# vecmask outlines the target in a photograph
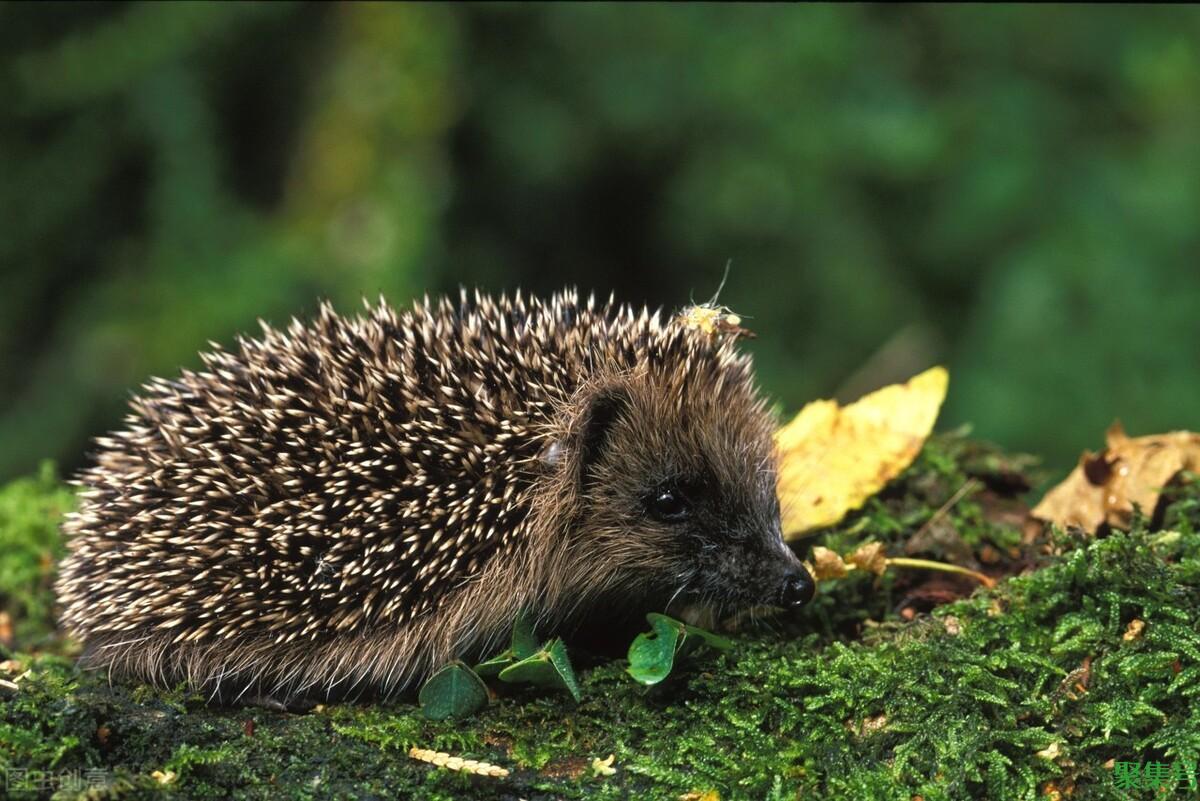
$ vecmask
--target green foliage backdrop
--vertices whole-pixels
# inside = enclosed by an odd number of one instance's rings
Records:
[[[941,360],[953,375],[945,422],[973,421],[979,434],[1066,465],[1118,415],[1133,434],[1200,425],[1200,236],[1200,149],[1200,10],[1178,7],[376,5],[95,3],[70,5],[5,3],[0,15],[0,478],[31,471],[42,456],[77,467],[90,437],[118,423],[129,392],[148,377],[195,365],[198,348],[310,310],[325,295],[345,311],[381,291],[397,302],[466,285],[548,291],[567,282],[632,301],[674,306],[711,295],[731,260],[723,301],[750,318],[763,384],[790,409],[817,395],[852,396]]]

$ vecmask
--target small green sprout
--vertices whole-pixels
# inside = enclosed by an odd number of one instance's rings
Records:
[[[646,685],[658,684],[669,675],[677,659],[682,659],[702,644],[724,652],[732,649],[733,643],[729,640],[697,627],[686,624],[662,614],[650,613],[646,617],[652,628],[651,632],[639,634],[630,647],[628,653],[629,666],[626,671],[637,681]]]
[[[486,705],[488,701],[488,690],[479,676],[461,661],[455,661],[438,670],[422,687],[419,694],[419,702],[426,717],[435,720],[451,718],[458,719],[468,717]]]
[[[503,682],[516,684],[524,683],[567,690],[577,702],[581,699],[580,687],[569,659],[565,644],[557,637],[542,646],[537,640],[531,617],[521,612],[514,623],[509,649],[476,665],[471,675],[475,677],[497,677]],[[429,680],[437,678],[440,673]]]
[[[526,612],[520,612],[515,620],[511,637],[510,648],[476,665],[475,672],[482,677],[498,676],[506,667],[535,655],[539,649],[531,617]]]
[[[541,686],[554,687],[567,690],[577,702],[581,700],[581,692],[562,639],[555,638],[534,654],[510,665],[502,670],[499,675],[500,680],[510,683],[529,683]]]

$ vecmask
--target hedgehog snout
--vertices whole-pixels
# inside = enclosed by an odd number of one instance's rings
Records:
[[[768,603],[785,608],[795,608],[810,602],[815,595],[816,585],[813,578],[804,565],[790,548],[779,538],[778,556],[775,566],[776,579],[773,585],[769,584],[764,589],[774,597],[767,598]]]
[[[810,602],[815,594],[815,584],[811,576],[804,567],[800,566],[797,570],[785,575],[780,595],[781,605],[786,608],[794,608]]]

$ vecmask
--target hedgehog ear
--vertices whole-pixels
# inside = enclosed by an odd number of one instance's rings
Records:
[[[582,485],[586,484],[589,469],[599,458],[606,444],[610,431],[621,412],[628,404],[628,397],[624,391],[618,388],[608,387],[595,392],[585,400],[583,410],[567,438],[550,440],[539,454],[539,459],[547,469],[556,471],[563,467],[565,462],[571,462],[565,468],[569,473],[573,473]]]
[[[549,469],[556,470],[563,466],[564,461],[571,462],[565,468],[584,488],[587,484],[591,466],[598,460],[607,442],[610,431],[629,399],[622,389],[604,388],[589,396],[584,403],[584,408],[567,440],[552,440],[542,452],[540,458]]]
[[[627,404],[628,399],[624,392],[613,388],[608,388],[597,393],[590,399],[584,418],[579,440],[580,466],[584,470],[597,461],[607,442],[609,434],[618,417]]]

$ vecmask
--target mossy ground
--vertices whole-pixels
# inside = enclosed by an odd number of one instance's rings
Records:
[[[672,799],[716,790],[720,799],[922,799],[1067,797],[1108,799],[1196,797],[1184,776],[1166,791],[1120,787],[1116,763],[1159,764],[1195,772],[1200,744],[1200,482],[1184,480],[1156,521],[1095,538],[1044,531],[1025,522],[1019,497],[1027,464],[952,434],[934,439],[908,472],[821,542],[843,553],[865,539],[885,541],[891,553],[907,552],[977,566],[1006,579],[990,592],[923,573],[853,576],[823,585],[818,601],[793,619],[770,619],[735,635],[735,651],[685,664],[662,685],[644,689],[614,660],[581,670],[583,702],[540,690],[510,690],[468,722],[431,722],[411,703],[332,705],[304,715],[210,707],[193,695],[118,684],[74,668],[72,647],[53,632],[49,577],[61,548],[56,525],[71,496],[49,472],[0,489],[0,636],[7,679],[20,675],[17,691],[0,695],[0,796],[72,798],[526,798]],[[412,745],[504,765],[514,772],[503,780],[455,774],[408,758]],[[591,760],[612,754],[615,775],[595,775]],[[1137,636],[1126,637],[1134,620],[1145,622]]]

